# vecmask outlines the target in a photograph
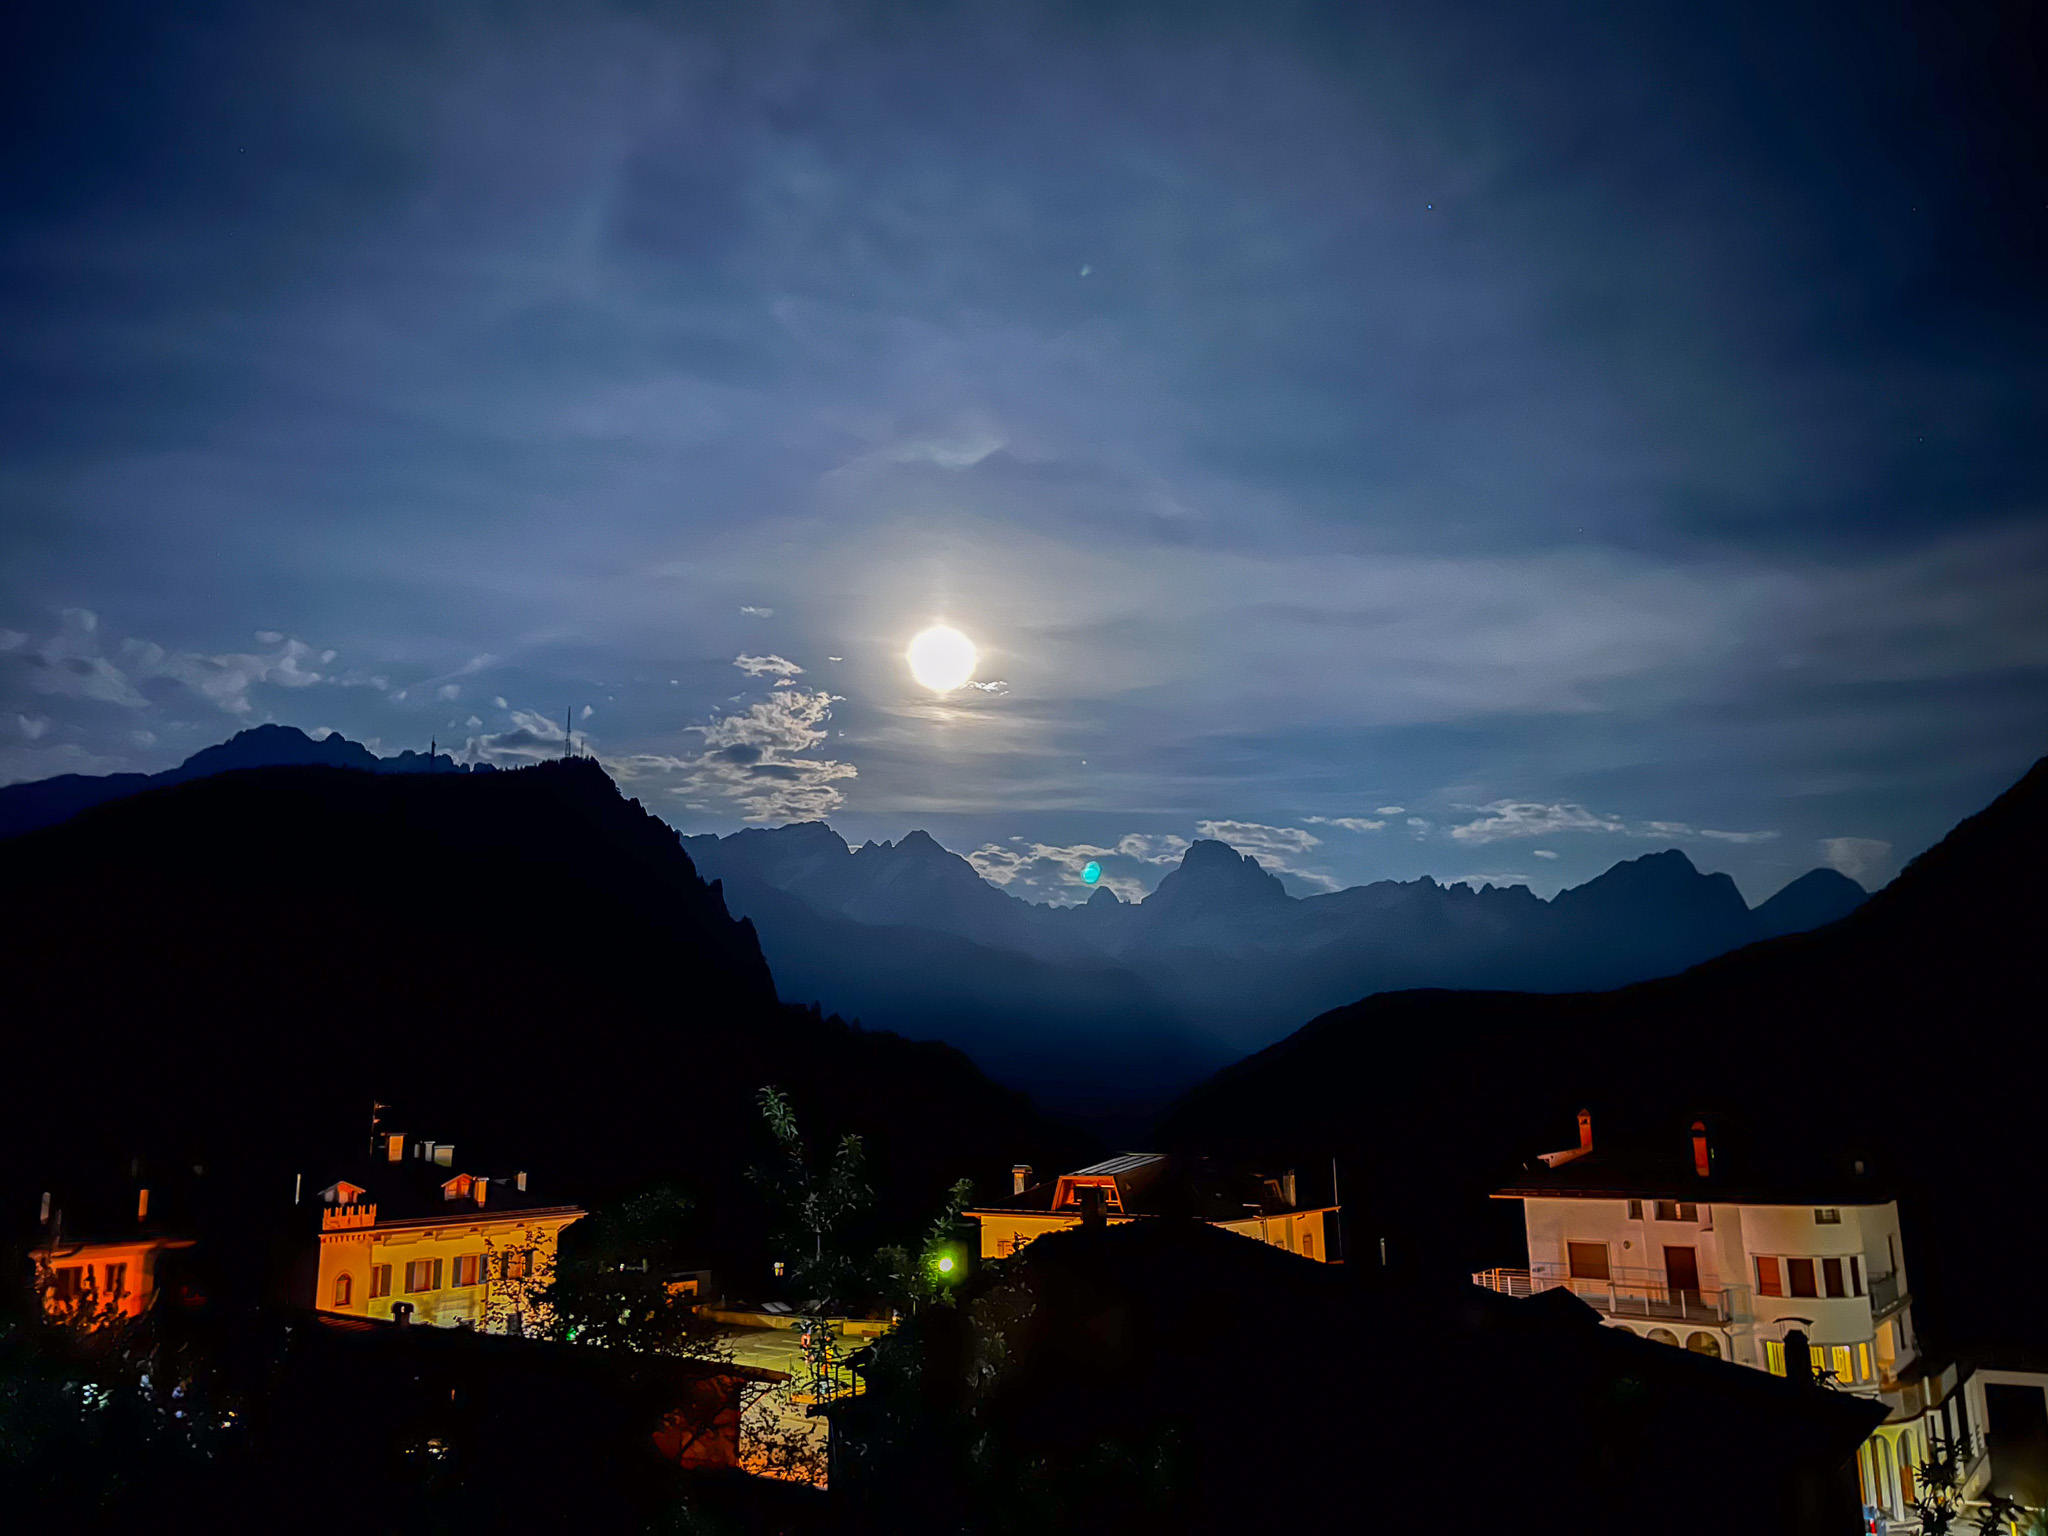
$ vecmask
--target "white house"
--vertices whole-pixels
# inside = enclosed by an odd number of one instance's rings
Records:
[[[1973,1419],[1969,1393],[1958,1391],[1957,1370],[1923,1358],[1915,1331],[1896,1202],[1855,1162],[1838,1169],[1726,1168],[1704,1121],[1662,1148],[1633,1152],[1594,1147],[1589,1113],[1580,1113],[1580,1146],[1543,1156],[1518,1181],[1495,1196],[1523,1202],[1529,1259],[1527,1270],[1494,1269],[1473,1277],[1481,1285],[1515,1295],[1566,1287],[1615,1325],[1667,1344],[1781,1375],[1801,1372],[1803,1343],[1813,1371],[1845,1390],[1882,1399],[1891,1414],[1858,1454],[1865,1502],[1903,1522],[1930,1436],[1984,1439],[1981,1393]],[[1980,1448],[1973,1485],[1987,1476]]]

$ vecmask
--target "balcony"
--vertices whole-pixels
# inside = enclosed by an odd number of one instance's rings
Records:
[[[1868,1298],[1874,1320],[1882,1320],[1912,1298],[1901,1287],[1899,1274],[1894,1272],[1883,1275],[1871,1275],[1868,1284]]]
[[[1632,1319],[1723,1324],[1732,1320],[1732,1304],[1727,1292],[1717,1287],[1675,1291],[1648,1270],[1615,1269],[1606,1280],[1571,1276],[1558,1264],[1543,1264],[1527,1269],[1495,1269],[1474,1274],[1473,1283],[1502,1294],[1525,1297],[1553,1289],[1567,1289],[1597,1311],[1616,1320]]]

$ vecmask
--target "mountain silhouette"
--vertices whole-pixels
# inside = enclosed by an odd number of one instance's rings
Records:
[[[708,1223],[747,1221],[743,1168],[767,1153],[753,1094],[765,1083],[784,1086],[820,1145],[850,1130],[868,1137],[881,1223],[924,1221],[957,1176],[1002,1180],[1011,1161],[1064,1156],[1074,1145],[952,1049],[870,1032],[781,1003],[750,924],[731,917],[667,826],[621,794],[594,760],[580,759],[491,774],[365,772],[328,766],[244,769],[147,790],[0,844],[0,946],[14,1028],[0,1100],[10,1130],[0,1169],[17,1195],[72,1148],[171,1149],[194,1163],[265,1170],[282,1181],[360,1147],[373,1099],[397,1106],[411,1132],[505,1148],[557,1188],[590,1199],[673,1177],[698,1197]]]
[[[1612,991],[1556,995],[1423,991],[1376,996],[1321,1016],[1291,1036],[1227,1069],[1176,1104],[1160,1129],[1164,1143],[1317,1168],[1339,1159],[1351,1233],[1371,1246],[1386,1235],[1395,1254],[1449,1269],[1520,1263],[1518,1226],[1482,1197],[1537,1151],[1572,1144],[1571,1114],[1590,1105],[1598,1139],[1679,1138],[1702,1111],[1733,1126],[1769,1127],[1815,1156],[1864,1159],[1898,1181],[1913,1285],[1934,1303],[1915,1317],[1953,1345],[1981,1340],[2048,1349],[2034,1279],[2048,1263],[2048,1228],[2018,1215],[2032,1206],[2041,1174],[2040,1087],[2048,1061],[2041,1025],[2040,955],[2048,914],[2037,872],[2048,857],[2048,758],[1983,812],[1968,819],[1848,916],[1825,927],[1751,945],[1675,976]],[[1811,875],[1783,894],[1822,912],[1841,888]]]
[[[100,776],[72,774],[0,787],[0,838],[60,823],[84,810],[143,791],[243,768],[316,765],[383,773],[492,771],[487,763],[472,768],[455,762],[446,754],[426,755],[409,750],[390,758],[378,757],[365,747],[335,733],[317,739],[294,727],[266,724],[239,732],[228,741],[202,749],[174,768],[154,774],[126,773]]]
[[[1840,918],[1864,898],[1860,887],[1831,872],[1815,872],[1752,912],[1726,874],[1702,874],[1676,849],[1631,860],[1546,902],[1525,888],[1389,881],[1297,899],[1254,858],[1215,840],[1196,841],[1144,901],[1129,904],[1100,889],[1079,907],[1033,905],[996,888],[924,832],[853,848],[822,822],[684,839],[699,867],[721,881],[732,910],[753,918],[785,998],[857,1014],[871,1024],[960,1044],[993,1073],[1069,1110],[1159,1105],[1210,1067],[1364,994],[1426,986],[1567,990],[1614,987],[1679,970],[1747,943]],[[1072,1042],[1097,1041],[1077,1065]]]

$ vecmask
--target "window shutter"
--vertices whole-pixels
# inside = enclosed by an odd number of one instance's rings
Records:
[[[437,1257],[432,1263],[432,1283],[430,1289],[436,1291],[442,1290],[443,1268],[443,1261]]]

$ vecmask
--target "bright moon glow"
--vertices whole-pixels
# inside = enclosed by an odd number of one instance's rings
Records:
[[[961,687],[973,677],[979,658],[975,648],[965,635],[948,626],[940,625],[921,632],[910,643],[906,658],[916,682],[936,693],[944,694]]]
[[[1081,873],[1082,880],[1089,885],[1094,885],[1099,881],[1102,872],[1098,862],[1091,860],[1085,866]]]

